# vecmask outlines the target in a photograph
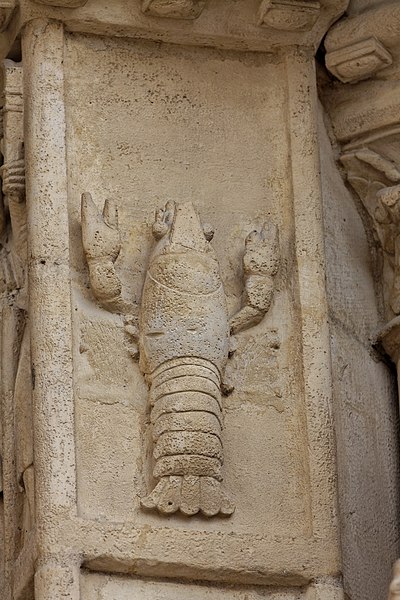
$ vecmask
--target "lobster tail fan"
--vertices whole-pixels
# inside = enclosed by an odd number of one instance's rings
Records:
[[[178,511],[187,516],[191,516],[200,513],[207,517],[211,517],[220,514],[224,516],[229,516],[234,513],[235,507],[233,503],[223,490],[221,482],[212,477],[205,477],[188,475],[186,476],[170,476],[161,478],[159,482],[151,493],[146,497],[141,500],[142,507],[148,509],[156,509],[163,514],[172,514]]]

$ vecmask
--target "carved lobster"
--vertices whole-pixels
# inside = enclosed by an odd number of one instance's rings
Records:
[[[138,345],[139,364],[149,386],[154,448],[154,477],[159,480],[154,489],[140,502],[145,509],[156,509],[165,515],[180,511],[187,516],[200,512],[207,516],[233,514],[235,506],[222,487],[223,446],[222,441],[223,412],[222,407],[222,393],[230,390],[222,380],[230,352],[232,334],[260,322],[271,305],[274,287],[273,279],[279,267],[278,229],[272,224],[265,225],[261,232],[253,231],[247,238],[244,258],[245,300],[239,312],[230,321],[217,258],[210,242],[213,236],[211,228],[203,228],[192,204],[188,202],[183,204],[168,203],[164,210],[157,211],[153,231],[157,243],[150,257],[139,312],[139,329],[129,328]],[[114,264],[119,251],[115,211],[112,224],[107,216],[110,212],[109,205],[101,218],[89,195],[85,194],[82,203],[83,241],[89,263],[92,289],[97,298],[109,309],[112,302],[118,312],[125,304],[121,296],[122,285],[116,283]],[[107,293],[107,277],[110,282],[110,294]],[[105,277],[99,282],[101,272]]]

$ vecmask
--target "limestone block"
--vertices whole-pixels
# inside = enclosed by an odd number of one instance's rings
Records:
[[[390,54],[380,42],[374,38],[370,38],[342,48],[337,49],[327,53],[325,58],[327,67],[331,73],[344,83],[354,83],[368,78],[376,72],[392,64],[392,58]]]
[[[290,31],[308,31],[313,27],[318,19],[320,11],[320,2],[315,0],[262,0],[259,10],[259,24],[263,26],[267,26],[274,29]]]
[[[206,0],[142,0],[142,8],[143,12],[153,16],[187,19],[195,19],[200,15],[205,5]]]

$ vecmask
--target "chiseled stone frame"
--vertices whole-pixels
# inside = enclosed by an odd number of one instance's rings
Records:
[[[170,19],[171,25],[147,25],[157,20],[142,15],[140,25],[126,24],[123,5],[115,1],[116,17],[111,25],[104,20],[91,26],[88,17],[94,14],[89,4],[80,8],[83,15],[81,24],[74,11],[45,7],[22,0],[20,17],[29,21],[22,35],[25,76],[26,143],[30,255],[29,264],[30,314],[32,326],[32,358],[35,371],[35,473],[37,481],[36,508],[37,519],[36,556],[30,551],[19,560],[18,590],[25,588],[32,576],[36,557],[35,591],[37,600],[48,600],[60,597],[78,600],[80,566],[111,572],[132,572],[145,576],[169,576],[170,563],[176,565],[175,576],[230,582],[230,572],[238,583],[307,585],[319,577],[323,578],[309,588],[317,599],[328,593],[339,600],[342,596],[340,586],[332,586],[328,576],[338,573],[340,567],[337,526],[334,518],[335,476],[334,451],[330,405],[331,394],[329,348],[324,272],[323,241],[316,122],[316,97],[313,52],[327,21],[332,18],[332,2],[323,15],[322,23],[310,37],[280,38],[287,47],[285,59],[289,94],[288,117],[293,162],[291,166],[298,273],[298,298],[303,309],[299,325],[303,341],[303,370],[310,453],[310,489],[314,536],[293,540],[290,546],[277,540],[264,540],[222,535],[218,543],[205,533],[197,536],[212,566],[204,566],[203,556],[187,556],[188,533],[181,530],[146,531],[146,544],[134,545],[145,531],[129,523],[120,524],[94,522],[79,517],[77,512],[74,434],[74,404],[67,197],[68,185],[65,157],[65,116],[63,70],[64,58],[64,25],[50,20],[57,14],[72,31],[97,32],[129,31],[131,36],[153,37],[163,28],[163,39],[172,41],[175,34],[183,44],[192,36]],[[201,30],[192,44],[208,38],[208,45],[262,49],[271,48],[270,31],[254,24],[249,41],[229,36],[220,23],[218,33]],[[250,558],[243,560],[240,550],[250,542],[254,551]],[[329,465],[330,476],[321,486],[320,471],[322,465]],[[337,16],[345,6],[343,1],[334,6]],[[52,361],[42,360],[51,345]],[[290,46],[301,40],[305,45],[304,50]],[[230,554],[218,553],[229,543]],[[213,555],[219,558],[213,567]]]

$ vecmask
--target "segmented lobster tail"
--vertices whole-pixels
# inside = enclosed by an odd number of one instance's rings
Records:
[[[223,447],[221,437],[222,425],[221,380],[219,371],[211,362],[203,359],[190,357],[174,359],[164,363],[153,372],[149,378],[151,383],[150,391],[151,419],[153,427],[154,454],[155,463],[153,475],[160,480],[152,492],[142,500],[142,506],[149,509],[155,508],[166,515],[180,510],[183,514],[192,515],[200,512],[207,516],[213,516],[219,513],[229,515],[234,512],[234,506],[222,489]]]

